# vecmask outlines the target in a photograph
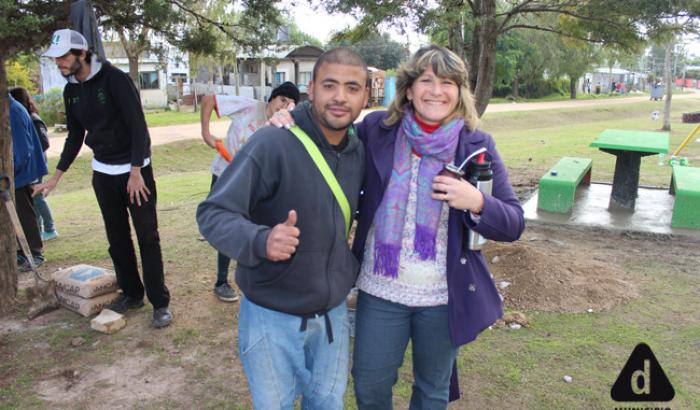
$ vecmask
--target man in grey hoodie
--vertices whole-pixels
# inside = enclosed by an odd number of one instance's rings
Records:
[[[259,409],[292,408],[297,395],[301,395],[303,409],[343,409],[343,393],[347,382],[349,329],[345,299],[357,276],[358,262],[348,248],[346,215],[318,167],[301,141],[290,130],[266,127],[257,131],[224,171],[206,200],[197,208],[197,219],[201,233],[216,249],[237,261],[236,282],[243,294],[238,322],[238,339],[241,359],[249,384],[254,406]],[[350,215],[355,214],[364,168],[364,148],[353,132],[352,124],[366,104],[368,96],[366,64],[359,55],[349,49],[341,48],[325,52],[316,63],[308,90],[310,103],[302,103],[292,113],[295,122],[320,152],[347,199]]]

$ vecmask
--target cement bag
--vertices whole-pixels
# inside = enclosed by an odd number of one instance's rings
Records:
[[[56,272],[51,275],[56,284],[56,288],[65,294],[79,296],[83,298],[90,298],[112,292],[118,290],[118,285],[114,271],[83,264],[79,264]]]
[[[102,295],[89,299],[85,299],[75,295],[70,295],[58,290],[56,293],[59,301],[62,306],[86,317],[94,315],[98,313],[108,304],[112,303],[118,299],[121,293],[115,292]]]

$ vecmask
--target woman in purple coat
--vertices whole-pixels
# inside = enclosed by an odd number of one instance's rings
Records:
[[[392,409],[392,392],[409,340],[412,344],[414,382],[410,409],[445,409],[449,399],[457,399],[455,363],[459,346],[470,342],[502,315],[502,301],[481,252],[468,249],[467,240],[470,230],[494,241],[516,241],[524,229],[523,211],[510,185],[505,167],[490,136],[477,130],[479,119],[469,87],[467,70],[462,60],[449,50],[434,45],[419,49],[397,72],[397,95],[387,110],[370,113],[356,129],[366,148],[366,167],[353,252],[361,261],[352,375],[359,409]],[[466,181],[438,175],[446,163],[460,164],[468,155],[485,147],[493,172],[492,194],[483,193]]]

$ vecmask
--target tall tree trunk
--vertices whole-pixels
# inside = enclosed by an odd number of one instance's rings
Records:
[[[17,287],[16,242],[13,227],[4,204],[0,202],[0,314],[9,311],[16,301]],[[9,102],[7,90],[7,80],[5,68],[5,55],[0,52],[0,153],[1,157],[0,166],[0,174],[12,176],[13,172],[12,139],[9,126]],[[14,191],[12,186],[6,187],[12,196]]]
[[[240,95],[240,78],[238,64],[237,54],[234,54],[234,67],[235,87],[235,95],[238,96]]]
[[[519,97],[519,85],[520,87],[518,75],[516,74],[513,80],[512,87],[512,95],[514,99],[520,98]]]
[[[466,59],[464,43],[463,32],[463,23],[460,11],[460,16],[449,23],[450,25],[448,29],[448,48],[452,51],[456,53],[462,60]]]
[[[138,68],[139,66],[139,58],[138,54],[133,54],[127,53],[127,57],[129,66],[129,75],[136,87],[140,90],[140,84]]]
[[[132,39],[130,40],[127,36],[126,28],[118,31],[118,35],[123,48],[127,57],[129,68],[129,75],[138,90],[140,90],[139,70],[139,57],[144,48],[137,43],[137,40]]]
[[[495,75],[496,64],[497,28],[497,22],[495,17],[496,9],[496,0],[482,0],[479,5],[481,7],[478,26],[478,33],[479,43],[478,52],[479,56],[477,61],[474,65],[477,71],[476,85],[474,89],[474,94],[477,112],[481,116],[485,111],[491,97]]]
[[[671,131],[670,118],[672,91],[672,83],[673,79],[671,67],[671,60],[674,47],[674,37],[669,42],[666,48],[666,52],[664,62],[664,73],[666,90],[666,98],[664,102],[663,123],[662,131]]]
[[[480,52],[480,45],[479,38],[478,34],[480,25],[477,20],[472,35],[472,39],[470,49],[470,56],[467,62],[467,66],[469,71],[469,76],[470,88],[472,92],[475,92],[477,83],[478,75],[478,64]]]
[[[577,78],[574,76],[570,76],[570,99],[576,99],[577,97],[577,88],[576,84],[577,82]]]

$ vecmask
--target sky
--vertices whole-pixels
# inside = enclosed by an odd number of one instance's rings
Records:
[[[311,35],[326,43],[330,38],[333,32],[340,31],[357,23],[352,16],[340,14],[330,15],[320,6],[316,11],[310,6],[306,0],[283,0],[282,4],[291,14],[301,31]],[[413,32],[403,35],[389,27],[380,27],[380,32],[388,32],[394,40],[402,44],[406,44],[408,40],[410,50],[414,51],[427,42],[427,37]]]
[[[302,31],[315,37],[325,43],[328,41],[333,32],[352,26],[356,21],[353,17],[340,14],[330,15],[322,8],[315,10],[310,6],[306,0],[283,0],[282,3],[285,8],[290,11],[296,22]],[[409,42],[409,49],[413,51],[417,50],[420,46],[425,44],[429,41],[426,36],[412,32],[403,35],[389,27],[380,27],[380,32],[388,32],[394,40],[402,44]],[[697,36],[684,38],[689,55],[700,56],[700,38]]]
[[[700,57],[700,37],[698,36],[695,36],[691,37],[687,37],[683,40],[685,43],[686,50],[688,51],[688,55],[695,55],[696,57]]]

